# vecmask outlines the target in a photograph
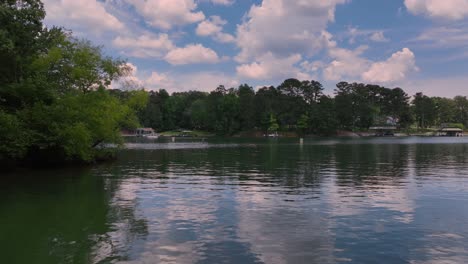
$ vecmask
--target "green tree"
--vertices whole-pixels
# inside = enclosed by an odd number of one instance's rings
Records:
[[[69,33],[57,28],[48,29],[43,26],[42,21],[45,15],[41,1],[24,0],[22,1],[3,1],[0,5],[0,57],[0,128],[0,159],[25,159],[31,161],[93,161],[102,150],[102,143],[117,145],[122,142],[119,129],[135,127],[138,122],[135,112],[141,110],[147,103],[147,94],[142,91],[129,92],[125,98],[120,99],[114,96],[107,90],[112,82],[125,75],[128,70],[123,61],[104,56],[101,49],[84,40],[76,40]]]
[[[40,54],[41,50],[41,41],[47,30],[44,27],[42,21],[45,16],[44,8],[42,2],[38,0],[24,0],[20,1],[14,0],[3,0],[0,4],[0,73],[0,86],[4,86],[5,84],[18,83],[24,78],[28,67],[36,56]]]
[[[270,113],[270,116],[268,124],[269,125],[268,128],[268,132],[271,133],[276,133],[278,131],[279,127],[277,120],[272,113],[271,115]]]
[[[309,118],[307,115],[303,114],[299,119],[297,125],[297,130],[299,135],[304,135],[308,132],[309,126]]]
[[[466,96],[457,96],[454,98],[455,110],[455,121],[458,123],[462,123],[466,127],[468,127],[468,100]]]
[[[197,99],[199,100],[194,101],[190,107],[189,112],[190,117],[193,128],[198,129],[206,129],[208,126],[208,114],[207,110],[206,101],[202,99]]]
[[[255,93],[252,87],[247,85],[248,84],[244,84],[239,87],[237,92],[239,99],[239,112],[240,110],[239,117],[240,129],[245,131],[253,129],[255,126]]]
[[[434,124],[437,117],[437,112],[436,105],[433,99],[427,96],[422,93],[417,93],[414,97],[413,102],[412,102],[415,116],[419,128],[426,128]]]

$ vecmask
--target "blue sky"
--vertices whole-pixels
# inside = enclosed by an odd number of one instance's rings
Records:
[[[125,0],[44,0],[47,13],[46,24],[63,26],[73,31],[77,36],[89,39],[95,43],[104,46],[106,54],[126,59],[134,71],[120,83],[148,89],[166,89],[171,92],[191,90],[212,91],[219,83],[229,87],[247,83],[255,87],[266,85],[277,85],[287,78],[314,79],[323,83],[328,93],[332,93],[336,83],[340,81],[353,81],[379,84],[388,87],[401,87],[411,94],[421,91],[429,95],[440,96],[468,95],[468,0]]]

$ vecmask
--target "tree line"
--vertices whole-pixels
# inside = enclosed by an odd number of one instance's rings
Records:
[[[0,162],[8,163],[12,161],[36,162],[93,161],[108,151],[106,146],[118,146],[123,142],[120,131],[140,126],[151,127],[159,131],[182,129],[204,130],[221,135],[232,135],[247,131],[259,131],[266,134],[281,131],[301,134],[332,135],[341,130],[355,131],[369,129],[371,125],[385,124],[390,120],[403,130],[413,127],[426,128],[444,123],[456,123],[461,126],[468,126],[468,101],[466,97],[458,96],[452,99],[425,96],[420,92],[412,98],[400,88],[391,89],[377,85],[341,82],[336,85],[334,96],[325,95],[321,82],[287,79],[278,86],[263,87],[257,90],[246,84],[234,88],[218,87],[211,92],[192,91],[169,94],[166,90],[152,91],[132,91],[110,90],[111,84],[131,71],[125,61],[106,56],[100,48],[87,41],[74,38],[70,32],[58,27],[46,28],[43,23],[45,12],[42,2],[38,0],[8,0],[0,2]]]
[[[333,96],[326,95],[322,84],[317,81],[300,81],[296,79],[287,79],[278,86],[263,87],[255,91],[253,87],[243,84],[236,88],[227,88],[221,85],[210,93],[198,91],[178,92],[171,95],[164,89],[148,92],[149,100],[145,108],[137,113],[142,125],[161,131],[180,129],[189,129],[210,131],[219,135],[230,135],[247,131],[259,131],[266,133],[281,131],[301,134],[332,135],[340,130],[351,131],[366,131],[372,126],[392,124],[403,130],[414,128],[422,129],[447,123],[455,123],[468,127],[468,97],[458,96],[452,99],[426,96],[419,92],[412,98],[401,88],[388,88],[378,85],[341,82],[336,85]],[[115,90],[111,93],[124,99],[127,92]]]
[[[78,161],[93,161],[105,152],[103,143],[117,145],[121,143],[120,129],[124,127],[135,127],[139,124],[135,111],[146,106],[147,94],[143,92],[131,92],[124,101],[111,95],[108,90],[111,83],[129,71],[124,61],[111,58],[104,55],[100,47],[93,46],[89,41],[75,39],[70,32],[58,27],[47,28],[43,24],[45,13],[43,5],[39,0],[8,0],[0,2],[0,162],[20,161],[28,163],[40,163]]]

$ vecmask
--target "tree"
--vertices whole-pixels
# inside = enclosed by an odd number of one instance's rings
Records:
[[[4,112],[0,110],[0,161],[10,160],[23,157],[26,154],[28,146],[30,143],[30,136],[28,132],[28,128],[18,119],[16,115],[9,114]]]
[[[276,133],[278,131],[279,127],[279,126],[276,119],[273,114],[270,114],[270,116],[268,124],[268,133]]]
[[[456,107],[455,103],[453,99],[437,97],[433,98],[437,112],[437,123],[440,124],[448,123],[452,123],[456,122]]]
[[[197,99],[199,100],[194,101],[190,107],[189,110],[189,114],[192,126],[196,129],[206,129],[208,126],[208,115],[207,110],[206,101],[202,99]]]
[[[299,119],[297,125],[297,130],[299,135],[305,135],[307,132],[309,128],[309,117],[307,115],[303,114]]]
[[[468,100],[466,96],[457,96],[454,98],[455,110],[455,121],[458,123],[462,123],[466,127],[468,127]]]
[[[3,0],[0,4],[0,62],[0,87],[4,87],[5,84],[18,83],[25,77],[27,69],[33,59],[40,54],[41,49],[40,45],[45,31],[42,21],[45,16],[44,8],[42,2],[38,0],[24,0],[20,1],[14,0]]]
[[[434,124],[434,122],[436,119],[436,107],[435,103],[433,99],[427,96],[422,93],[418,93],[414,96],[413,103],[412,101],[415,116],[418,124],[418,127],[422,128],[426,128]]]
[[[335,100],[327,96],[322,96],[314,113],[314,117],[311,121],[311,128],[312,132],[318,135],[334,135],[339,127],[337,118],[336,117]]]
[[[119,129],[134,127],[139,123],[135,113],[147,105],[147,94],[142,91],[131,92],[120,99],[114,96],[107,90],[112,82],[125,74],[126,70],[125,62],[104,56],[99,47],[93,46],[90,42],[73,38],[70,33],[58,28],[46,29],[42,23],[45,13],[41,2],[32,0],[10,1],[0,3],[0,21],[2,26],[0,30],[0,133],[0,159],[61,162],[66,161],[92,161],[102,152],[101,143],[118,144],[122,142]]]
[[[240,129],[245,131],[253,129],[255,126],[255,93],[252,87],[247,85],[248,84],[244,84],[239,87],[237,92],[239,99],[239,112],[240,110],[239,117]]]
[[[302,96],[306,103],[310,104],[317,103],[323,95],[323,87],[321,83],[317,81],[311,80],[313,81],[302,81],[301,84],[300,88]]]

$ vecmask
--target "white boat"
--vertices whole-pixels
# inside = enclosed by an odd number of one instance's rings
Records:
[[[159,137],[159,135],[155,134],[153,135],[144,135],[143,137],[150,139],[158,139]]]
[[[272,133],[266,134],[263,136],[268,137],[275,137],[273,138],[279,137],[279,134],[276,132]]]

